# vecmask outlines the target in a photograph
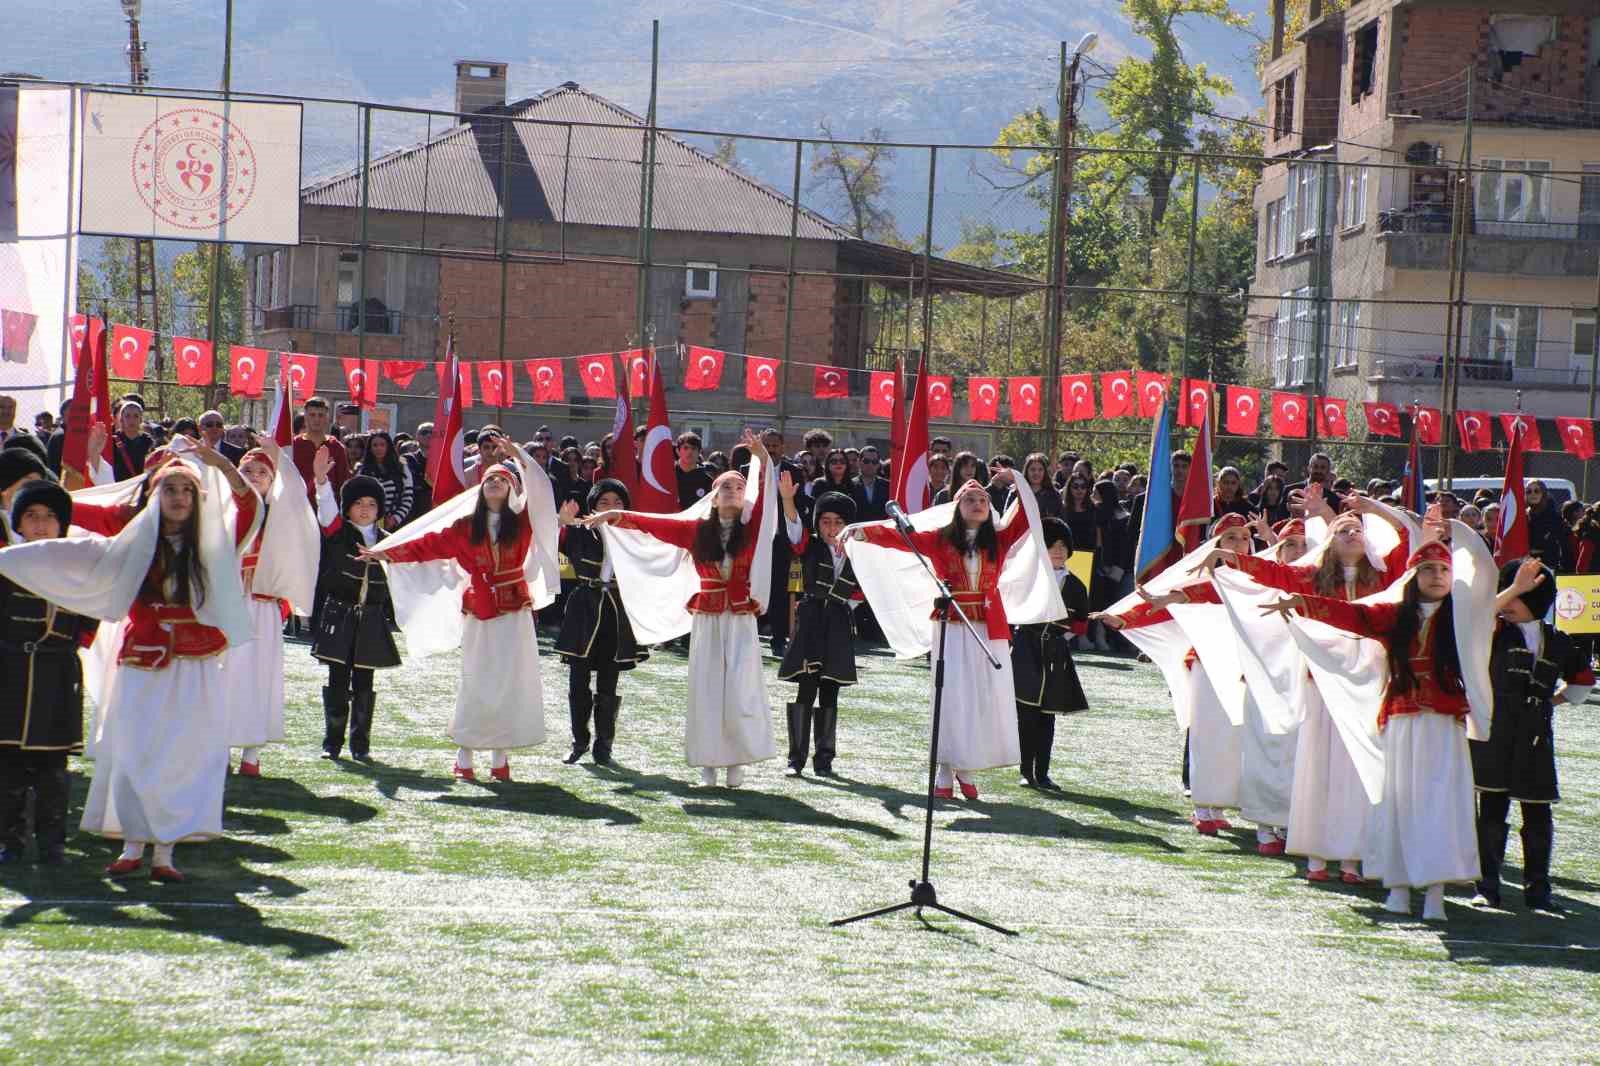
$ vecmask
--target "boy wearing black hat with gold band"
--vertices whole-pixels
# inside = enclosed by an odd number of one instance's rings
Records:
[[[350,754],[358,761],[369,760],[370,734],[375,708],[374,670],[401,666],[401,658],[393,637],[394,616],[386,572],[381,561],[362,557],[359,550],[372,546],[389,535],[380,527],[386,499],[382,483],[366,474],[352,477],[342,485],[337,510],[328,476],[333,464],[326,450],[319,451],[314,461],[319,524],[323,529],[316,612],[313,621],[312,655],[328,665],[330,679],[322,691],[325,715],[324,757],[337,760],[344,745],[348,726]]]
[[[1067,569],[1074,547],[1070,526],[1060,518],[1047,516],[1041,519],[1041,532],[1068,615],[1057,621],[1012,627],[1012,661],[1021,762],[1021,784],[1051,791],[1058,788],[1049,776],[1056,715],[1087,709],[1088,705],[1071,652],[1072,639],[1087,632],[1088,594],[1081,581]]]
[[[814,501],[809,529],[802,524],[795,496],[799,487],[787,469],[778,478],[789,542],[802,567],[802,589],[795,613],[795,631],[779,666],[778,679],[798,682],[797,700],[786,706],[789,744],[787,776],[799,776],[806,763],[813,725],[816,745],[811,765],[818,776],[833,777],[840,687],[856,683],[854,606],[864,600],[838,536],[856,518],[856,501],[840,492],[824,492]]]
[[[0,577],[0,721],[0,864],[20,860],[26,845],[25,807],[28,791],[35,793],[34,833],[40,862],[54,866],[64,861],[68,796],[67,756],[83,748],[82,666],[77,652],[92,640],[97,622],[67,611]],[[10,523],[19,540],[32,541],[64,537],[71,523],[71,497],[49,476],[22,484],[11,500]]]
[[[590,747],[592,718],[594,763],[610,766],[620,701],[617,690],[620,671],[631,670],[649,654],[638,646],[621,601],[617,583],[598,528],[586,528],[574,524],[580,510],[577,501],[568,499],[559,508],[561,547],[575,573],[576,585],[567,596],[556,650],[569,665],[569,707],[573,743],[565,762],[574,765]],[[627,510],[630,502],[627,487],[615,478],[598,479],[587,494],[585,512]]]
[[[1553,737],[1554,708],[1562,704],[1583,704],[1594,681],[1587,652],[1577,641],[1545,621],[1556,596],[1555,574],[1546,566],[1534,587],[1507,601],[1505,594],[1511,587],[1523,559],[1503,565],[1499,577],[1501,603],[1491,651],[1490,678],[1495,698],[1490,739],[1469,743],[1478,802],[1477,829],[1481,873],[1474,902],[1484,906],[1500,907],[1501,868],[1508,836],[1508,816],[1512,800],[1520,801],[1522,820],[1524,902],[1531,910],[1560,911],[1552,899],[1550,867],[1553,844],[1552,805],[1559,800]]]

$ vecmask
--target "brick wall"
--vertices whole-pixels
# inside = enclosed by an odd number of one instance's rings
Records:
[[[1478,117],[1492,121],[1549,111],[1551,105],[1539,97],[1552,96],[1572,100],[1584,100],[1587,56],[1588,18],[1580,14],[1558,16],[1556,39],[1522,60],[1517,67],[1502,71],[1491,49],[1490,16],[1506,8],[1474,7],[1413,8],[1405,13],[1395,43],[1400,58],[1396,89],[1419,95],[1401,102],[1407,108],[1446,103],[1427,88],[1442,82],[1459,81],[1468,66],[1475,64],[1482,79],[1497,78],[1502,84],[1488,87],[1480,80],[1474,105]],[[1464,105],[1464,99],[1452,101],[1458,113]]]

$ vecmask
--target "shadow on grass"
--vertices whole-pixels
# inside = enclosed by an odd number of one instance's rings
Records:
[[[335,766],[340,770],[370,779],[379,793],[387,799],[393,800],[402,788],[420,792],[443,793],[448,791],[454,783],[454,777],[431,774],[374,761],[367,763],[346,759],[335,760]]]
[[[647,798],[653,793],[663,793],[683,799],[682,810],[691,817],[718,818],[846,830],[886,840],[900,839],[900,834],[886,827],[821,811],[783,793],[764,791],[758,788],[738,789],[693,785],[688,781],[671,776],[638,774],[624,777],[626,783],[617,790],[619,794]]]
[[[1036,959],[1003,949],[1007,941],[952,918],[947,920],[952,924],[934,924],[919,910],[914,916],[924,932],[942,936],[1015,963],[1024,970],[1046,975],[1062,981],[1108,994],[1115,994],[1111,988],[1042,964]]]
[[[467,809],[498,810],[521,814],[601,821],[613,826],[638,825],[643,821],[637,814],[616,806],[588,801],[558,786],[542,782],[514,782],[487,784],[474,793],[441,795],[434,797],[433,802]]]
[[[160,884],[139,876],[112,884],[99,874],[105,864],[118,857],[119,842],[79,834],[69,838],[68,865],[60,867],[0,867],[0,886],[28,898],[0,919],[0,928],[14,929],[60,914],[71,924],[101,929],[196,936],[242,946],[286,950],[292,959],[312,958],[347,949],[345,942],[317,933],[271,925],[262,913],[242,897],[266,895],[278,900],[302,896],[307,890],[290,879],[251,868],[245,864],[274,864],[292,858],[281,849],[249,841],[224,837],[201,845],[179,845],[175,857],[188,879],[180,885]],[[141,907],[156,911],[161,919],[134,912]]]
[[[1565,970],[1589,974],[1600,973],[1600,908],[1564,896],[1556,897],[1565,912],[1559,915],[1542,914],[1522,909],[1517,889],[1509,883],[1502,888],[1505,906],[1497,910],[1476,908],[1468,903],[1471,887],[1453,886],[1447,894],[1446,923],[1420,923],[1421,892],[1413,892],[1414,915],[1407,917],[1390,914],[1378,903],[1353,906],[1352,912],[1370,921],[1375,936],[1389,930],[1420,927],[1439,936],[1438,946],[1444,950],[1451,962],[1468,966],[1513,967],[1548,970]]]
[[[277,835],[289,832],[288,821],[269,812],[290,812],[321,818],[333,818],[352,825],[365,822],[377,816],[377,808],[345,797],[319,796],[297,781],[279,777],[267,777],[251,779],[230,776],[225,797],[224,815],[226,831],[241,831],[262,835]]]

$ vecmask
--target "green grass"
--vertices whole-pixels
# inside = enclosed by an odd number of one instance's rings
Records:
[[[1290,861],[1257,858],[1250,830],[1205,840],[1189,830],[1177,779],[1179,740],[1158,674],[1120,659],[1086,658],[1081,669],[1094,709],[1058,723],[1054,796],[1020,789],[1012,772],[981,774],[982,802],[946,804],[937,812],[933,877],[943,901],[1020,929],[1012,940],[929,913],[830,929],[827,920],[904,898],[921,856],[927,669],[864,655],[861,685],[844,692],[837,781],[783,779],[779,760],[757,769],[743,790],[700,789],[682,759],[683,658],[667,650],[625,678],[616,771],[566,765],[565,672],[546,649],[548,744],[512,758],[517,781],[507,787],[453,782],[446,736],[458,661],[446,655],[380,675],[374,768],[319,760],[321,676],[301,646],[289,648],[290,743],[266,749],[262,780],[229,779],[224,840],[178,849],[186,885],[110,884],[98,874],[115,846],[75,833],[67,868],[0,867],[0,1063],[489,1061],[1265,1062],[1600,1062],[1593,1035],[1600,1027],[1600,727],[1591,708],[1564,712],[1558,724],[1565,801],[1557,810],[1557,890],[1570,910],[1564,918],[1529,916],[1508,883],[1509,913],[1475,913],[1455,894],[1444,929],[1383,914],[1380,890],[1305,884]],[[770,682],[775,713],[794,689]]]

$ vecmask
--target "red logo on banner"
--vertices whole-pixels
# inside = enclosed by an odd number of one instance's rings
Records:
[[[408,389],[416,374],[426,365],[423,361],[401,360],[387,360],[382,363],[383,374],[401,388]]]
[[[819,365],[814,368],[814,398],[823,399],[845,398],[849,397],[848,376],[844,369],[836,367]]]
[[[477,362],[478,374],[479,394],[483,403],[489,406],[500,407],[509,407],[514,405],[514,384],[509,364],[499,360]]]
[[[1008,379],[1008,401],[1011,417],[1014,422],[1026,424],[1037,424],[1040,419],[1042,378],[1038,377],[1015,377]]]
[[[213,380],[213,346],[210,342],[193,338],[175,336],[172,341],[175,364],[175,375],[178,384],[184,386],[199,386],[210,385]]]
[[[992,377],[973,377],[968,380],[969,420],[975,422],[994,422],[997,416],[1000,394],[1000,379]]]
[[[1136,385],[1138,397],[1138,412],[1141,418],[1152,418],[1161,412],[1165,404],[1169,381],[1164,374],[1139,370],[1136,374]]]
[[[746,397],[752,401],[768,404],[775,403],[777,399],[780,362],[777,358],[751,356],[746,359],[745,367],[746,375]]]
[[[1523,452],[1542,452],[1542,442],[1536,418],[1529,415],[1513,412],[1499,414],[1500,423],[1508,444],[1513,440],[1520,428],[1523,438]]]
[[[688,346],[684,369],[685,375],[684,388],[691,391],[712,391],[719,387],[724,364],[725,353],[719,350],[693,346]]]
[[[369,408],[376,406],[378,379],[380,371],[379,361],[344,358],[342,361],[349,399],[360,407]]]
[[[586,397],[593,399],[614,399],[616,395],[616,388],[612,355],[607,353],[580,356],[577,360],[577,369],[585,390]]]
[[[265,378],[270,361],[270,354],[266,349],[233,345],[230,349],[230,395],[252,398],[262,398]]]
[[[893,415],[896,387],[894,371],[876,371],[871,374],[869,396],[868,413],[874,417],[889,418]]]
[[[113,327],[110,355],[111,371],[115,377],[138,380],[144,377],[148,354],[153,341],[153,333],[149,330],[119,324]]]
[[[524,366],[533,385],[533,403],[538,404],[564,402],[565,396],[563,367],[560,359],[554,358],[526,360]]]
[[[1210,412],[1214,386],[1211,381],[1200,379],[1182,379],[1182,396],[1178,412],[1178,425],[1196,428],[1202,425]]]
[[[933,375],[929,374],[927,390],[929,417],[948,418],[953,415],[953,377],[948,375]]]
[[[1401,434],[1399,411],[1396,405],[1389,403],[1365,402],[1363,406],[1364,414],[1367,423],[1369,436],[1377,436],[1399,438]]]
[[[642,397],[647,389],[647,380],[649,361],[645,349],[633,349],[619,353],[619,357],[628,370],[628,388],[630,397]]]
[[[1258,432],[1261,409],[1260,390],[1248,387],[1229,385],[1226,394],[1227,406],[1225,424],[1227,433],[1241,435],[1254,435]]]
[[[1319,437],[1331,439],[1344,439],[1348,437],[1347,400],[1327,397],[1319,397],[1314,400],[1316,405],[1317,431]]]
[[[1061,416],[1064,421],[1077,421],[1095,417],[1095,406],[1093,392],[1093,378],[1091,374],[1077,374],[1075,375],[1062,375],[1059,382],[1061,407]]]
[[[1486,411],[1469,411],[1457,410],[1456,419],[1462,450],[1468,453],[1492,448],[1491,429],[1491,418]]]
[[[146,207],[164,223],[191,230],[213,230],[245,209],[254,195],[257,169],[254,150],[242,127],[229,120],[227,111],[219,108],[195,107],[168,111],[147,126],[132,147],[129,158],[132,171],[143,176],[135,185]]]
[[[1556,427],[1568,451],[1576,457],[1586,461],[1594,457],[1596,453],[1593,423],[1587,419],[1559,417],[1555,419]]]
[[[288,353],[284,356],[285,372],[288,376],[293,405],[300,408],[315,393],[319,359],[315,354]]]
[[[1307,401],[1303,395],[1297,393],[1275,392],[1272,396],[1272,430],[1275,435],[1282,437],[1305,438],[1308,434]]]
[[[1439,409],[1428,407],[1418,407],[1414,410],[1413,417],[1420,444],[1436,446],[1441,443],[1443,426]]]
[[[1100,413],[1109,418],[1119,418],[1133,414],[1133,372],[1125,370],[1119,370],[1112,373],[1100,375]]]

